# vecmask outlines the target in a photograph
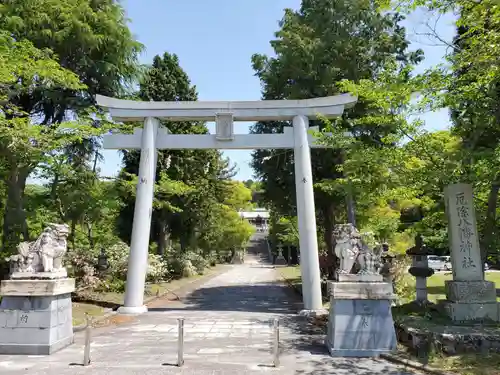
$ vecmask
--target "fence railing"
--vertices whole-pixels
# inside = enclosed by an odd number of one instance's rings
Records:
[[[272,363],[272,367],[280,367],[280,341],[279,318],[274,318],[271,324],[272,329],[271,336],[271,346],[270,351],[272,355],[271,361]],[[91,362],[91,353],[92,331],[92,318],[87,315],[86,320],[85,334],[83,352],[83,366],[90,366]],[[179,318],[178,320],[177,339],[177,360],[175,364],[178,367],[183,367],[185,363],[184,352],[184,332],[185,318]]]

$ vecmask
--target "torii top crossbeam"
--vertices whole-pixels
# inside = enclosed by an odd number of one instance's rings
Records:
[[[167,102],[155,102],[124,100],[98,95],[96,97],[97,104],[101,107],[108,109],[112,117],[117,121],[141,121],[148,117],[153,117],[167,119],[173,121],[214,121],[217,114],[232,114],[233,121],[291,120],[299,114],[310,118],[320,114],[328,118],[341,116],[345,108],[351,107],[356,103],[357,99],[349,94],[301,100],[275,100],[253,101],[189,101]]]
[[[353,106],[357,99],[348,94],[343,95],[301,100],[238,101],[198,102],[194,101],[184,102],[154,102],[123,100],[98,95],[96,99],[99,106],[107,109],[115,121],[134,121],[141,122],[153,118],[167,119],[171,121],[216,121],[216,135],[184,134],[168,134],[168,129],[158,128],[155,132],[155,144],[158,149],[286,149],[294,148],[294,136],[292,127],[285,127],[282,134],[234,134],[234,121],[240,121],[291,120],[298,116],[311,117],[315,118],[319,114],[328,118],[341,116],[345,108]],[[104,136],[104,149],[141,149],[142,128],[136,128],[134,134],[115,134]],[[308,133],[308,142],[311,147],[323,147],[315,141],[314,135]]]

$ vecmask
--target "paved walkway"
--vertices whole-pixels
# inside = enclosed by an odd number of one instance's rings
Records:
[[[256,234],[244,265],[233,266],[229,271],[210,280],[199,289],[177,302],[159,300],[150,308],[150,312],[140,316],[131,323],[114,327],[102,332],[97,331],[92,341],[92,364],[87,367],[79,366],[83,358],[83,335],[79,334],[74,345],[51,356],[0,356],[0,373],[16,374],[80,374],[105,375],[150,374],[218,374],[259,374],[264,373],[313,375],[339,374],[362,375],[376,374],[393,375],[411,375],[386,361],[374,359],[334,359],[329,357],[323,344],[324,336],[304,326],[304,321],[294,314],[301,306],[295,295],[290,295],[289,288],[276,283],[277,271],[265,263],[262,253],[264,235]],[[271,366],[272,319],[276,317],[280,318],[281,365],[278,369]],[[185,364],[181,369],[175,366],[177,355],[177,318],[185,318]]]

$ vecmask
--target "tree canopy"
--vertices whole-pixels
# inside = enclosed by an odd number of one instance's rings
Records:
[[[446,222],[444,210],[443,191],[447,184],[458,182],[473,183],[483,259],[498,255],[498,161],[498,49],[498,7],[491,1],[369,1],[316,0],[303,2],[299,11],[286,10],[275,39],[271,43],[276,56],[272,58],[256,55],[252,59],[257,76],[262,80],[264,99],[295,99],[349,92],[358,97],[358,104],[336,121],[319,120],[320,129],[330,131],[334,136],[319,135],[324,145],[331,149],[312,151],[318,222],[324,233],[323,246],[329,250],[328,229],[334,222],[347,222],[349,209],[354,210],[357,224],[363,230],[375,232],[378,241],[389,241],[398,252],[411,246],[411,238],[417,233],[423,234],[428,245],[438,254],[448,252]],[[449,11],[458,14],[455,39],[448,42],[433,28],[431,33],[437,43],[446,43],[448,48],[443,63],[417,74],[414,67],[424,58],[422,51],[410,49],[401,21],[418,7],[424,8],[432,18]],[[278,215],[277,223],[294,223],[293,159],[291,153],[255,151],[253,162],[256,173],[263,181],[263,196]],[[420,118],[423,113],[441,109],[449,109],[452,121],[452,129],[429,132]],[[252,130],[259,133],[280,132],[288,123],[257,123]],[[346,129],[351,135],[345,138]]]
[[[139,153],[123,150],[123,168],[116,179],[102,178],[98,165],[102,159],[100,137],[111,129],[126,131],[143,124],[116,124],[108,121],[100,109],[94,106],[94,94],[134,98],[138,100],[197,100],[197,91],[182,68],[176,55],[168,53],[154,57],[151,66],[141,66],[137,58],[144,47],[132,37],[122,6],[116,1],[67,0],[63,1],[35,0],[26,2],[5,1],[0,6],[0,168],[3,177],[0,192],[3,222],[2,255],[12,254],[21,238],[26,241],[34,241],[49,222],[64,222],[70,226],[68,259],[79,286],[107,290],[111,289],[122,290],[124,285],[137,178]],[[215,150],[167,150],[158,152],[158,157],[148,279],[154,281],[196,272],[202,273],[207,265],[230,260],[234,252],[244,249],[253,230],[251,225],[239,217],[238,210],[252,205],[252,192],[240,182],[232,181],[233,167]],[[161,123],[173,133],[208,133],[207,127],[201,122],[165,122]],[[104,249],[111,263],[108,277],[98,276],[97,255]],[[27,183],[29,177],[35,177],[41,182],[35,185]]]

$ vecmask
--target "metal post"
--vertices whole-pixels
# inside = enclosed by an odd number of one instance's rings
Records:
[[[91,361],[90,357],[90,353],[91,335],[91,329],[92,323],[91,318],[87,315],[86,320],[87,322],[85,332],[85,340],[84,353],[83,366],[89,366]]]
[[[178,356],[177,363],[178,367],[182,367],[184,364],[184,318],[179,318],[178,321]]]
[[[274,367],[278,367],[280,366],[279,357],[279,321],[276,317],[273,322],[273,345],[272,349],[273,353],[273,365]]]

